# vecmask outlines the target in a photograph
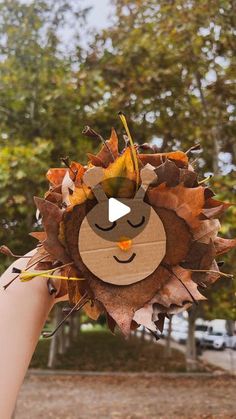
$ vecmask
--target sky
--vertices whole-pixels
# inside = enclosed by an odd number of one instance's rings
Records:
[[[87,16],[87,25],[80,28],[80,42],[82,47],[87,48],[87,47],[92,39],[93,32],[97,32],[109,26],[109,16],[112,10],[111,1],[109,0],[80,0],[81,9],[82,8],[92,7]],[[61,34],[61,38],[67,46],[66,48],[70,48],[70,44],[73,43],[74,32],[73,31],[73,24],[71,27],[69,26],[66,27]]]
[[[108,0],[83,0],[83,4],[87,7],[88,6],[92,6],[93,8],[88,17],[88,21],[89,25],[96,28],[97,29],[101,29],[107,27],[109,24],[109,20],[108,16],[111,11],[110,1]]]
[[[91,7],[92,8],[87,17],[87,22],[90,29],[100,30],[109,26],[109,15],[111,12],[112,8],[111,4],[111,0],[79,0],[82,8]],[[66,42],[70,41],[73,36],[73,24],[71,28],[67,27],[62,34],[62,40]],[[82,31],[82,45],[86,47],[89,42],[89,37],[87,31]],[[26,4],[31,3],[32,0],[20,0],[21,2]],[[70,0],[73,1],[79,1],[77,0]]]

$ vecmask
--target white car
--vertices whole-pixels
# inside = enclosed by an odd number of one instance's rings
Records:
[[[227,344],[227,334],[222,332],[215,331],[211,331],[206,333],[201,340],[201,346],[204,348],[211,348],[219,350],[223,350],[226,348]]]
[[[197,342],[201,342],[201,341],[204,337],[206,333],[208,330],[208,325],[206,324],[196,324],[195,329],[195,338]]]
[[[232,348],[230,349],[236,350],[236,335],[232,335],[234,336],[228,336],[227,341],[227,347]]]
[[[188,335],[188,331],[187,329],[185,330],[181,330],[177,331],[177,330],[172,332],[172,338],[177,342],[181,344],[185,344],[187,340]]]

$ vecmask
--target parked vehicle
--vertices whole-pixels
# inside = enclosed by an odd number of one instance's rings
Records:
[[[180,315],[176,315],[172,317],[172,323],[171,327],[172,331],[171,335],[173,338],[173,332],[177,330],[182,329],[184,325],[187,325],[187,321],[183,318],[182,314]],[[168,334],[169,324],[169,320],[167,317],[165,320],[163,334],[162,332],[163,337],[166,337]]]
[[[234,336],[228,336],[227,339],[227,347],[232,349],[235,350],[236,350],[236,335],[232,335]]]
[[[206,333],[205,334],[201,340],[201,344],[202,348],[212,348],[218,350],[223,350],[225,349],[227,345],[227,341],[228,337],[226,333],[220,331],[216,331],[212,330],[213,331],[209,331]]]
[[[187,329],[178,330],[174,330],[172,333],[172,338],[177,342],[181,344],[185,344],[187,340],[188,334],[188,329],[186,328]]]
[[[195,337],[197,344],[199,341],[200,343],[203,338],[205,334],[208,330],[208,324],[209,322],[202,319],[197,319],[195,329]]]
[[[201,349],[208,348],[212,348],[218,350],[223,350],[226,348],[231,348],[236,350],[236,334],[233,336],[229,336],[226,331],[226,321],[223,319],[216,319],[209,321],[205,320],[201,318],[196,319],[195,333],[195,337],[197,348]],[[181,344],[186,344],[188,336],[188,328],[187,313],[177,315],[172,318],[172,330],[171,335],[172,339]],[[167,336],[168,332],[168,318],[165,323],[164,329],[162,335],[163,339]]]

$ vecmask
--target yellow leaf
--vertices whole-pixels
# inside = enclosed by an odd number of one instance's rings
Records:
[[[90,189],[84,184],[82,186],[76,187],[72,195],[69,196],[69,200],[72,207],[70,208],[69,206],[69,209],[76,205],[81,204],[87,200],[85,199],[91,199],[93,195],[92,194]]]
[[[134,186],[132,182],[127,183],[127,179],[128,179],[134,182],[136,181],[136,175],[133,162],[130,148],[127,148],[124,153],[120,156],[112,163],[105,169],[103,169],[104,173],[104,181],[109,181],[104,183],[104,188],[106,193],[110,196],[129,197],[133,192]]]

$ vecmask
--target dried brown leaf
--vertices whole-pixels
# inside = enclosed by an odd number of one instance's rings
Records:
[[[59,226],[63,216],[63,211],[61,210],[54,204],[41,198],[35,197],[35,201],[36,205],[42,216],[42,221],[47,237],[44,241],[43,245],[46,251],[57,260],[62,261],[60,262],[66,263],[70,262],[70,258],[66,252],[64,247],[61,243],[58,238],[59,232]]]
[[[181,306],[188,302],[193,303],[194,301],[205,300],[206,298],[198,292],[198,287],[196,283],[192,279],[191,272],[182,268],[179,266],[173,268],[173,272],[168,282],[165,283],[160,290],[151,301],[152,304],[157,303],[163,306],[167,307],[171,307],[172,305]]]
[[[193,275],[194,279],[196,278],[196,275],[198,275],[198,284],[199,282],[199,281],[202,277],[202,283],[206,285],[207,286],[209,286],[215,283],[221,276],[220,274],[210,272],[206,274],[202,273],[203,274],[198,273]],[[216,261],[214,259],[211,266],[210,265],[210,270],[215,271],[219,271],[219,268]]]
[[[217,255],[225,254],[226,253],[235,247],[236,247],[236,238],[234,239],[227,239],[219,237],[217,237],[214,241],[216,252]]]
[[[73,181],[70,176],[69,171],[67,171],[64,178],[63,179],[61,187],[62,195],[62,200],[66,205],[70,205],[70,193],[72,193],[74,191],[75,187],[75,185]]]
[[[181,169],[177,166],[175,162],[168,159],[166,159],[165,162],[158,166],[155,170],[158,177],[157,182],[155,182],[155,185],[158,185],[162,183],[166,183],[166,185],[170,187],[174,187],[181,183],[186,187],[190,188],[198,186],[197,179],[197,175],[194,171],[187,169]]]
[[[211,218],[218,217],[224,213],[230,206],[235,205],[231,203],[228,203],[216,200],[211,197],[205,201],[204,207],[202,210],[202,214],[204,214],[207,218]]]
[[[166,316],[166,314],[161,312],[157,314],[157,318],[156,319],[154,315],[153,318],[153,319],[158,330],[162,333],[164,328],[164,324]]]
[[[112,128],[111,135],[109,139],[109,140],[106,141],[106,145],[103,145],[102,149],[100,151],[97,155],[98,159],[99,157],[105,165],[105,167],[106,167],[118,157],[118,138],[116,132],[114,128]]]
[[[117,325],[113,318],[106,312],[107,324],[108,327],[110,331],[114,334],[116,325]]]
[[[210,267],[215,257],[215,249],[212,241],[209,243],[201,243],[197,241],[196,241],[191,244],[191,245],[189,249],[188,255],[183,263],[181,263],[181,266],[187,269],[210,269]]]
[[[150,330],[155,331],[156,331],[157,328],[154,322],[153,321],[153,305],[149,303],[135,312],[134,315],[133,319],[140,325],[142,325]]]
[[[55,205],[61,206],[62,202],[62,195],[60,193],[52,191],[48,191],[45,195],[45,199],[51,202],[57,204]]]
[[[168,308],[157,303],[154,303],[153,306],[153,321],[155,321],[155,324],[159,317],[160,313],[161,313],[165,314],[168,319],[171,315],[180,313],[184,311],[189,309],[192,305],[194,303],[190,302],[192,303],[187,303],[180,306],[173,304],[169,307]]]
[[[1,245],[0,248],[0,253],[5,255],[6,256],[15,257],[19,257],[17,256],[5,245]]]
[[[166,183],[167,186],[172,187],[176,186],[179,182],[180,174],[180,170],[172,160],[166,159],[166,161],[160,165],[155,169],[155,173],[157,174],[157,182],[154,183],[158,185],[162,183]]]
[[[179,264],[183,260],[184,260],[189,250],[192,238],[189,228],[185,221],[182,218],[178,217],[174,211],[163,208],[154,209],[159,216],[163,224],[165,230],[166,236],[166,253],[163,262],[169,265],[175,265]]]
[[[34,265],[34,269],[37,270],[38,270],[38,264],[41,263],[41,260],[45,262],[45,263],[49,263],[51,264],[54,260],[54,258],[45,250],[43,246],[39,247],[38,247],[36,251],[32,257],[29,260],[27,264],[27,267],[32,266]]]
[[[85,167],[80,164],[77,162],[73,161],[70,163],[70,167],[71,169],[69,172],[70,176],[76,187],[80,185],[81,184],[81,180],[85,171]]]
[[[37,240],[41,242],[43,242],[46,238],[47,237],[46,232],[42,231],[40,232],[36,231],[38,232],[32,232],[28,234]]]
[[[188,188],[192,188],[198,186],[197,179],[197,173],[196,173],[193,171],[186,169],[180,169],[179,183],[183,183],[184,186]]]
[[[194,188],[186,188],[181,184],[174,187],[169,187],[164,184],[158,186],[153,188],[148,191],[148,200],[151,205],[155,208],[159,207],[163,207],[175,211],[179,217],[184,219],[189,226],[196,228],[199,224],[199,216],[202,210],[204,203],[204,188],[201,186]]]
[[[208,187],[206,187],[204,192],[205,200],[207,200],[215,196],[214,192]]]
[[[99,152],[96,156],[90,153],[86,153],[90,161],[93,165],[106,168],[111,163],[118,157],[118,138],[116,132],[114,128],[112,128],[110,139],[106,141],[106,145],[104,144]]]
[[[218,219],[212,219],[210,220],[204,220],[200,222],[199,226],[195,229],[193,229],[193,234],[194,240],[196,240],[199,242],[204,243],[208,243],[212,240],[214,241],[216,238],[219,231],[221,227],[220,223]]]
[[[86,291],[86,285],[87,287],[86,281],[82,281],[78,280],[78,281],[71,280],[66,280],[67,286],[68,295],[70,304],[73,305],[79,302],[79,301]],[[69,265],[70,266],[66,266],[61,269],[61,276],[64,276],[68,278],[71,277],[75,277],[82,278],[82,277],[76,267],[72,265],[73,266]]]
[[[156,167],[160,165],[167,159],[174,161],[178,167],[186,167],[188,164],[188,158],[187,156],[184,152],[178,151],[174,152],[165,153],[147,154],[138,154],[138,157],[142,164],[145,165],[149,163],[153,166]]]
[[[69,300],[72,305],[77,303],[81,298],[87,291],[87,285],[88,285],[87,281],[83,280],[73,281],[75,280],[68,280],[64,281],[61,281],[62,283],[67,282],[64,286],[64,292],[68,293]],[[97,302],[91,301],[86,304],[83,308],[84,312],[92,319],[96,321],[102,312],[102,308]],[[82,278],[78,270],[73,266],[65,266],[61,271],[61,275],[68,277]]]
[[[95,166],[100,167],[106,168],[105,167],[105,163],[103,163],[103,162],[100,158],[95,155],[94,155],[91,153],[87,153],[87,156],[89,160],[89,164],[90,163]]]
[[[103,312],[104,311],[101,305],[97,302],[93,302],[91,303],[87,303],[83,308],[83,309],[87,316],[93,320],[97,320]]]
[[[62,182],[65,175],[68,170],[67,168],[50,168],[47,173],[46,176],[48,180],[53,186],[57,186],[61,185]]]
[[[168,271],[160,265],[154,273],[144,280],[128,286],[115,286],[101,281],[95,278],[89,280],[89,285],[94,295],[95,300],[98,300],[104,307],[108,313],[115,321],[121,330],[125,335],[129,335],[131,324],[135,311],[144,306],[147,302],[151,300],[165,282],[169,279],[170,275]]]

